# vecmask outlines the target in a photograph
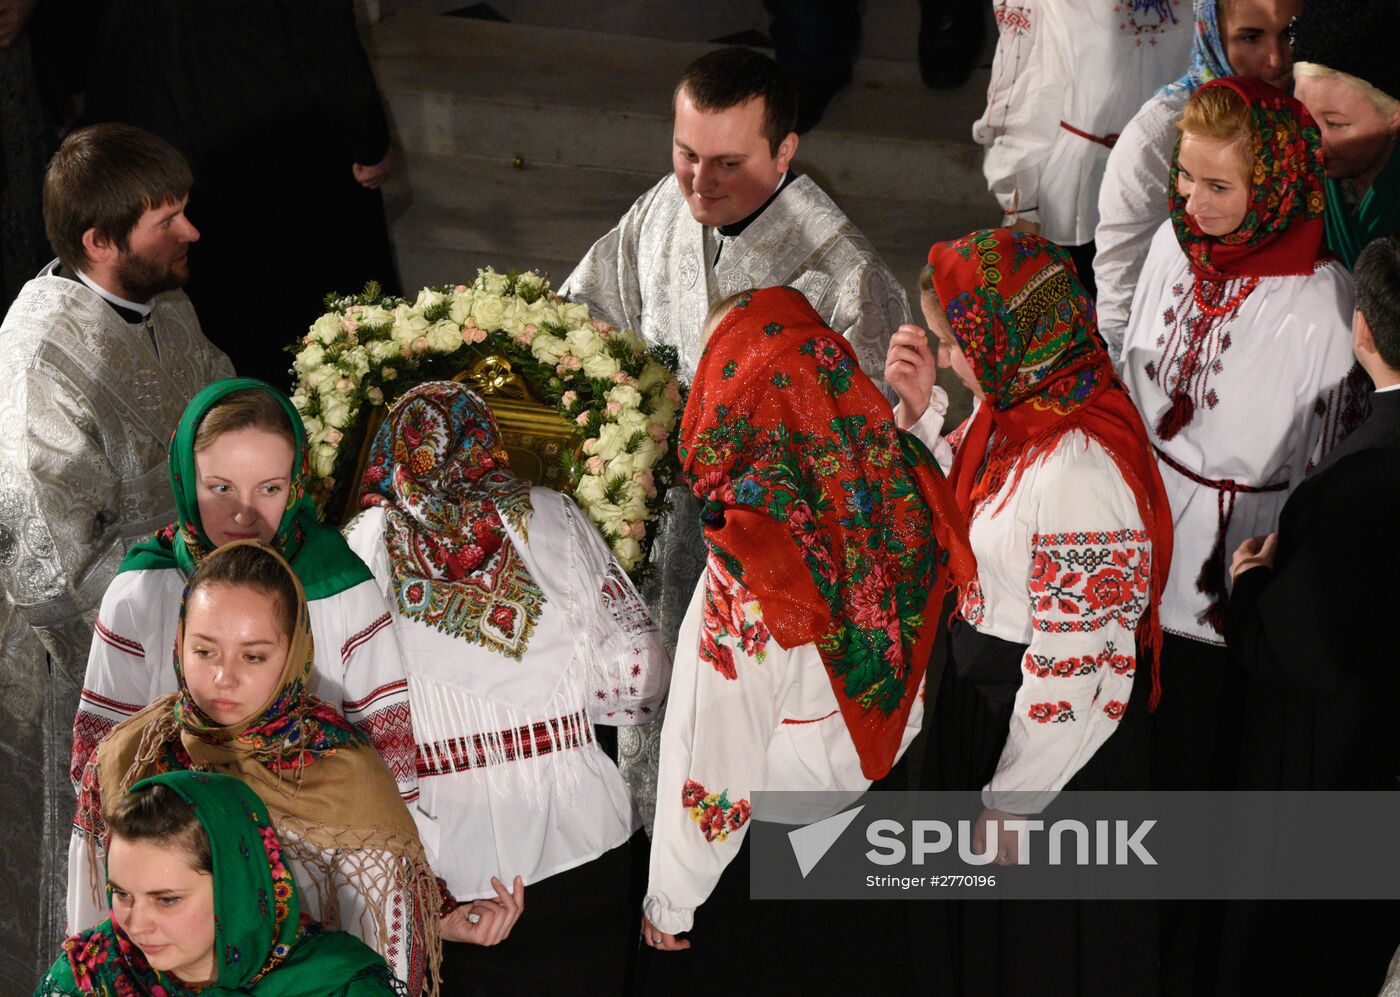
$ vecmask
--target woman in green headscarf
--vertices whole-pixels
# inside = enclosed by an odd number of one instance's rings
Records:
[[[169,473],[177,510],[177,521],[129,550],[101,603],[74,733],[73,776],[76,782],[101,739],[116,725],[178,686],[170,661],[182,596],[188,578],[211,551],[232,541],[255,540],[272,546],[291,564],[307,595],[313,636],[319,650],[312,677],[312,693],[334,705],[376,747],[394,776],[405,802],[413,803],[417,793],[408,693],[401,652],[392,632],[389,607],[366,566],[349,548],[336,529],[319,523],[313,499],[307,494],[307,444],[302,418],[286,396],[263,381],[227,378],[204,389],[188,404],[170,446]]]
[[[107,870],[112,915],[94,928],[71,937],[35,992],[36,997],[137,997],[249,995],[256,997],[382,997],[407,993],[380,956],[355,937],[302,920],[298,893],[267,810],[257,795],[237,778],[178,770],[138,782],[111,814]]]
[[[1400,134],[1400,63],[1393,55],[1393,13],[1385,5],[1373,5],[1357,0],[1309,0],[1294,25],[1295,94],[1319,124],[1326,175],[1326,235],[1328,248],[1351,270],[1362,248],[1375,238],[1400,231],[1400,155],[1394,154]]]

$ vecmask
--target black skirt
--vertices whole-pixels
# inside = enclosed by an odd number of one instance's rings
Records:
[[[1041,901],[968,899],[931,901],[914,906],[913,919],[928,959],[921,982],[929,992],[981,997],[1133,995],[1158,993],[1157,907],[1150,901]],[[992,777],[1007,738],[1026,646],[982,634],[961,620],[953,620],[949,630],[949,659],[940,685],[929,737],[921,787],[928,790],[979,791]],[[1142,656],[1128,709],[1112,736],[1068,783],[1065,790],[1143,790],[1148,786],[1149,748],[1146,711],[1152,683]]]

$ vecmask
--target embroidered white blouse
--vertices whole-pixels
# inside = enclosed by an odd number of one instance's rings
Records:
[[[1228,507],[1229,495],[1191,480],[1162,459],[1161,453],[1197,475],[1215,481],[1229,479],[1247,487],[1282,486],[1276,491],[1236,494],[1224,547],[1227,560],[1244,539],[1273,532],[1288,496],[1315,463],[1355,424],[1363,392],[1347,382],[1354,365],[1350,333],[1354,291],[1351,276],[1337,260],[1321,263],[1310,276],[1263,278],[1229,318],[1215,323],[1194,354],[1190,327],[1200,316],[1188,263],[1168,220],[1157,231],[1135,293],[1131,319],[1123,351],[1121,373],[1159,453],[1159,469],[1171,505],[1175,534],[1172,564],[1161,607],[1162,625],[1169,632],[1221,646],[1224,638],[1199,618],[1211,600],[1197,589],[1196,580],[1217,536],[1222,500]],[[1172,403],[1172,393],[1184,387],[1194,401],[1194,417],[1170,440],[1162,440],[1159,424]],[[1241,289],[1241,281],[1230,281],[1225,290],[1227,300]]]
[[[1096,254],[1094,262],[1098,327],[1116,364],[1120,357],[1136,285],[1157,228],[1168,219],[1170,208],[1168,190],[1171,163],[1177,139],[1176,125],[1191,93],[1184,86],[1152,95],[1128,123],[1109,155],[1098,200],[1099,219],[1095,233]]]
[[[983,791],[984,804],[1017,813],[1040,812],[1112,735],[1129,702],[1136,670],[1136,628],[1150,597],[1151,546],[1133,494],[1106,450],[1081,432],[1068,432],[1053,453],[1025,468],[1014,490],[1015,468],[996,495],[984,499],[973,510],[969,534],[979,573],[959,606],[959,614],[979,632],[1027,646],[1007,740],[994,775]],[[910,430],[933,449],[941,423],[925,418]]]
[[[1188,63],[1193,24],[1190,0],[996,0],[993,8],[999,31],[986,109],[973,128],[973,139],[987,148],[983,172],[1005,215],[1039,222],[1041,234],[1060,245],[1074,246],[1092,241],[1098,220],[1099,188],[1112,141],[1152,92],[1177,77]]]
[[[679,631],[676,660],[661,738],[657,802],[644,914],[661,931],[675,933],[692,929],[695,909],[707,899],[747,833],[751,794],[757,790],[811,790],[860,791],[870,785],[839,709],[826,668],[813,643],[786,650],[768,636],[757,600],[711,555]],[[730,592],[748,638],[742,641],[722,633],[714,635],[717,644],[733,655],[733,675],[729,677],[699,655],[708,579]],[[903,753],[923,725],[922,687],[910,710],[899,753]]]
[[[640,823],[616,766],[594,740],[593,724],[641,724],[654,718],[668,683],[671,663],[647,608],[597,531],[571,500],[550,489],[532,488],[528,536],[511,532],[514,556],[491,562],[480,574],[481,598],[465,608],[461,627],[406,614],[393,584],[385,541],[385,509],[370,508],[347,527],[347,541],[372,569],[380,593],[391,601],[404,648],[414,712],[420,796],[414,815],[437,872],[460,901],[495,895],[489,880],[495,874],[507,883],[519,874],[528,885],[586,863],[628,840]]]
[[[339,708],[348,721],[371,741],[394,776],[406,804],[417,797],[409,698],[402,653],[392,624],[389,607],[375,582],[369,580],[334,595],[307,603],[316,653],[312,676],[312,694]],[[172,657],[186,577],[177,569],[127,571],[117,575],[105,592],[96,623],[73,736],[72,779],[77,787],[88,761],[107,732],[160,697],[178,690]]]

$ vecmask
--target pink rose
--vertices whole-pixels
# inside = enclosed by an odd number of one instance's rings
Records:
[[[680,398],[680,393],[679,382],[673,378],[666,386],[663,390],[663,395],[674,404],[679,404]]]
[[[576,424],[580,426],[585,426],[588,421],[588,412],[580,412],[575,419]],[[591,440],[585,443],[585,449],[587,452],[589,443],[597,443]]]
[[[426,352],[429,348],[427,337],[421,336],[415,339],[411,345],[412,352],[420,354]]]
[[[586,464],[587,472],[593,475],[601,475],[605,468],[605,463],[601,457],[595,455],[589,458]]]
[[[354,385],[353,381],[347,377],[341,377],[336,383],[336,389],[342,393],[348,393],[353,389]]]
[[[622,411],[622,407],[620,403],[613,401],[606,404],[605,410],[609,416],[616,416]]]
[[[620,370],[615,372],[612,379],[615,384],[623,384],[628,380],[628,376],[624,371]]]
[[[630,533],[631,537],[639,541],[645,539],[647,532],[647,528],[645,522],[638,520],[626,524],[626,527]]]
[[[577,402],[577,392],[573,390],[567,390],[561,397],[561,404],[565,407],[571,407]]]
[[[342,328],[345,332],[353,334],[359,328],[359,323],[354,319],[348,316],[343,317],[341,322]]]
[[[648,432],[652,439],[659,442],[664,441],[668,438],[669,434],[665,427],[658,423],[650,423],[648,427]]]
[[[469,327],[464,326],[462,332],[463,342],[468,345],[478,343],[484,340],[487,337],[485,331],[473,325]]]
[[[467,289],[465,285],[460,284],[453,287],[453,292],[457,294],[462,294],[466,293]]]
[[[339,429],[331,428],[326,433],[324,438],[326,442],[333,446],[337,446],[343,441],[343,434]]]
[[[581,369],[582,363],[579,357],[572,355],[567,355],[561,358],[560,366],[568,371],[576,371]]]

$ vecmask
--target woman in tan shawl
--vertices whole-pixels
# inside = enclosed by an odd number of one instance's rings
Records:
[[[308,912],[328,927],[349,931],[380,952],[414,995],[435,978],[441,952],[439,929],[440,894],[413,821],[379,755],[330,705],[310,695],[307,686],[314,655],[304,592],[289,565],[272,550],[251,541],[227,545],[208,557],[192,581],[183,602],[174,658],[180,691],[162,698],[117,727],[104,739],[84,773],[70,856],[70,929],[82,930],[103,916],[95,876],[106,835],[104,815],[131,785],[151,775],[184,768],[236,776],[256,792],[270,812]]]

